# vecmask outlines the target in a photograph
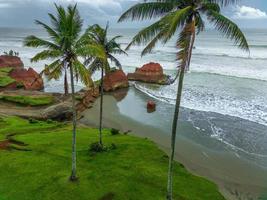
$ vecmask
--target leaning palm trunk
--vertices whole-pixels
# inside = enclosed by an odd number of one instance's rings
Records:
[[[101,146],[101,147],[103,146],[102,135],[102,131],[103,115],[103,84],[104,74],[104,70],[102,66],[101,69],[101,76],[100,91],[100,96],[101,94],[100,103],[100,116],[99,131],[99,143]]]
[[[184,56],[182,65],[180,67],[178,74],[179,74],[179,78],[177,96],[176,100],[175,109],[172,127],[171,146],[171,154],[169,160],[168,180],[167,189],[167,200],[172,200],[173,198],[173,168],[175,149],[176,137],[177,127],[179,116],[183,87],[183,83],[185,71],[189,69],[190,64],[191,60],[193,45],[194,47],[195,35],[195,20],[193,19],[191,23],[186,26],[184,30],[185,37],[188,37],[185,35],[189,34],[189,42],[187,46],[183,46],[184,50],[181,51],[184,51],[177,56]]]
[[[70,66],[70,71],[71,87],[72,103],[73,119],[73,128],[72,145],[72,171],[70,179],[71,181],[75,181],[77,179],[76,174],[76,140],[76,128],[77,124],[76,123],[77,117],[75,101],[75,94],[74,81],[73,68],[71,63],[70,61],[69,68]]]

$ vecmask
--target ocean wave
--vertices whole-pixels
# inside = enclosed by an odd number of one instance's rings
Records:
[[[200,99],[204,95],[198,95],[198,98],[192,97],[196,94],[191,95],[193,93],[189,92],[189,97],[187,92],[185,89],[184,94],[184,101],[182,101],[182,107],[198,111],[205,112],[218,113],[227,116],[237,117],[246,120],[267,126],[267,108],[264,108],[266,112],[262,112],[257,116],[259,110],[264,110],[262,107],[258,107],[258,109],[254,107],[254,111],[244,114],[244,110],[250,110],[248,105],[244,108],[239,104],[235,104],[231,98],[226,101],[222,100],[222,97],[217,98],[222,102],[224,108],[236,107],[237,109],[241,108],[241,112],[235,112],[236,110],[229,109],[232,112],[224,112],[228,109],[220,109],[221,106],[219,102],[219,108],[212,107],[213,105],[208,102],[206,107],[202,106],[198,103],[189,102],[191,98],[195,102],[197,102],[196,99]],[[210,126],[212,132],[210,136],[211,137],[223,143],[228,147],[238,153],[244,153],[251,156],[254,156],[265,159],[267,156],[264,152],[258,152],[253,150],[254,144],[249,145],[251,146],[242,147],[236,144],[236,139],[231,140],[231,134],[227,134],[223,128],[219,127],[214,123],[212,121],[214,117],[207,117],[210,115],[203,115],[205,120],[206,120]],[[158,92],[154,92],[150,89],[144,86],[144,84],[135,83],[134,87],[141,92],[151,97],[163,102],[174,105],[175,103],[175,94],[172,92],[168,97],[162,89]],[[195,119],[189,119],[192,123],[194,127],[199,130],[203,129],[193,123]],[[212,96],[210,93],[205,96]],[[198,93],[197,91],[192,92],[194,93]],[[248,142],[250,141],[248,138]],[[196,119],[199,120],[199,118]]]
[[[229,96],[227,97],[223,96],[223,93],[221,96],[217,96],[211,92],[210,94],[203,94],[196,90],[187,90],[185,89],[183,93],[183,98],[182,105],[183,107],[200,111],[219,113],[220,114],[236,117],[267,126],[267,108],[265,102],[258,103],[261,100],[252,102],[242,101]],[[166,92],[166,88],[161,90],[155,91],[145,87],[144,85],[134,83],[134,87],[138,90],[153,98],[170,104],[175,105],[175,99],[176,97],[174,91],[169,91],[169,93]]]

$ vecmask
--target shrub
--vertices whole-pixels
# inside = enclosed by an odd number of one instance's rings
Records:
[[[39,122],[38,120],[30,118],[29,121],[30,124],[35,124]]]
[[[47,124],[52,124],[54,121],[50,119],[48,119],[46,120]]]
[[[111,130],[111,135],[119,135],[120,133],[121,132],[117,129],[113,128]]]
[[[98,142],[94,142],[96,143],[92,143],[89,148],[89,151],[93,153],[97,153],[106,151],[107,149],[107,148],[103,146]]]

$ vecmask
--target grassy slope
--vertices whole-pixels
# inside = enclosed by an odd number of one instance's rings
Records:
[[[13,69],[9,67],[4,67],[6,68],[0,68],[0,87],[4,87],[10,84],[15,82],[15,80],[10,77],[9,78],[9,74],[8,76],[9,72]]]
[[[5,101],[14,103],[18,103],[25,106],[39,106],[52,104],[54,99],[53,96],[28,96],[16,95],[18,96],[10,95],[0,95],[0,100],[4,100]]]
[[[116,143],[117,149],[107,152],[91,156],[88,152],[88,145],[98,140],[97,130],[89,128],[79,128],[77,141],[78,145],[78,168],[79,182],[71,184],[68,180],[71,168],[71,126],[57,123],[43,123],[29,124],[28,121],[17,118],[5,118],[0,124],[0,140],[7,134],[11,134],[18,133],[15,138],[28,144],[31,151],[0,151],[0,200],[53,200],[96,200],[100,199],[129,200],[161,200],[165,198],[168,157],[150,141],[130,136],[119,135],[113,136],[106,130],[104,136],[104,142],[107,144]],[[189,173],[180,165],[176,164],[174,181],[175,200],[222,200],[224,199],[217,190],[217,187],[212,183],[202,178],[193,175]],[[110,193],[114,194],[114,198],[101,198]]]

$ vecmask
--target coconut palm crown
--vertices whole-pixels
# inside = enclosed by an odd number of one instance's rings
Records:
[[[29,47],[40,48],[44,49],[38,53],[30,60],[33,62],[38,62],[38,61],[51,59],[53,62],[46,66],[42,73],[47,75],[48,79],[59,79],[62,74],[65,73],[65,93],[69,93],[68,92],[67,70],[69,67],[67,63],[71,62],[72,64],[75,75],[75,77],[80,79],[84,84],[88,86],[92,84],[90,74],[86,67],[79,61],[78,57],[83,57],[89,55],[98,55],[102,51],[97,46],[90,45],[86,42],[88,38],[86,34],[81,35],[83,21],[82,20],[77,9],[77,5],[70,5],[65,11],[64,7],[56,5],[57,15],[54,15],[50,13],[48,14],[51,22],[51,26],[44,23],[38,20],[35,21],[37,25],[39,25],[47,32],[49,39],[47,40],[38,37],[33,35],[27,37],[24,41],[24,45]]]
[[[105,51],[106,56],[106,60],[100,59],[94,56],[87,56],[87,57],[84,64],[89,65],[89,69],[91,73],[93,73],[97,70],[99,70],[103,65],[104,69],[104,71],[107,73],[111,70],[110,63],[111,62],[117,67],[122,70],[122,66],[120,62],[114,55],[117,54],[127,54],[121,47],[119,43],[118,44],[117,39],[121,38],[123,36],[117,35],[119,36],[115,36],[109,40],[107,35],[109,26],[108,27],[108,23],[105,28],[103,28],[97,24],[96,24],[89,27],[86,32],[90,38],[91,39],[90,43],[98,45],[101,46]]]

